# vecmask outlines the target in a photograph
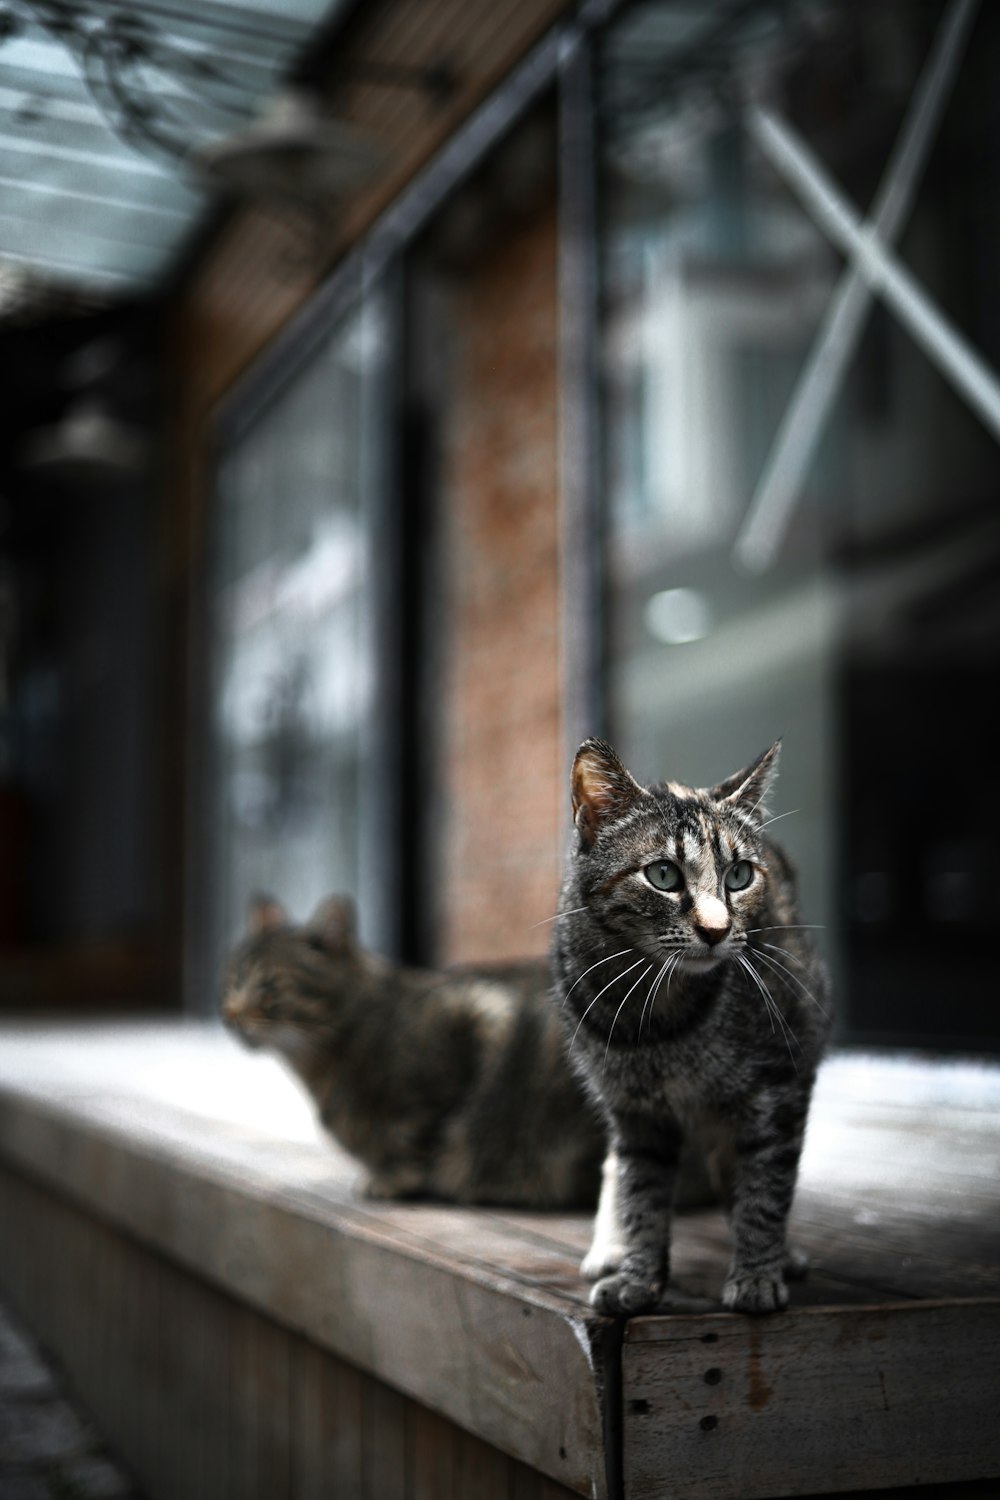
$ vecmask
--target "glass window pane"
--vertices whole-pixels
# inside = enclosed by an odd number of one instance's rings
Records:
[[[273,893],[300,919],[328,892],[362,893],[364,816],[369,789],[363,767],[372,728],[374,673],[369,555],[371,481],[368,430],[372,416],[379,338],[374,309],[348,319],[257,419],[226,459],[220,476],[217,563],[212,602],[215,663],[213,710],[216,759],[213,800],[217,950],[227,948],[242,932],[248,900],[255,892]],[[362,927],[371,916],[362,900]]]
[[[850,1035],[878,1040],[997,1045],[985,1004],[990,958],[985,939],[996,814],[983,815],[976,791],[987,685],[1000,653],[998,485],[1000,446],[971,393],[919,328],[926,307],[986,365],[980,385],[1000,403],[1000,300],[990,268],[997,258],[995,108],[987,59],[998,42],[998,17],[981,9],[972,34],[946,36],[959,8],[908,0],[865,7],[843,3],[707,7],[663,1],[630,7],[608,32],[602,58],[603,354],[609,505],[609,686],[613,734],[639,773],[709,784],[784,736],[776,829],[799,863],[806,919],[824,925]],[[875,256],[897,256],[917,290],[910,302],[851,280],[850,242],[838,239],[822,206],[833,198],[848,215],[881,215]],[[926,793],[942,773],[951,791],[944,821]],[[965,982],[959,1004],[942,1009],[939,994],[953,985],[958,961]],[[769,546],[748,553],[753,514],[764,518]],[[857,304],[832,323],[838,297]]]

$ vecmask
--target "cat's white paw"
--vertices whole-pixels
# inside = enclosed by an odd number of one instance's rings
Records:
[[[626,1254],[625,1248],[622,1244],[614,1242],[599,1243],[594,1241],[580,1265],[580,1273],[586,1280],[595,1281],[618,1270]]]
[[[590,1294],[590,1303],[597,1311],[610,1316],[633,1316],[653,1311],[662,1299],[665,1287],[659,1282],[651,1282],[644,1277],[628,1271],[619,1271],[614,1274],[606,1276],[596,1283]]]
[[[738,1273],[731,1274],[724,1287],[722,1297],[723,1306],[730,1310],[757,1315],[772,1313],[784,1309],[788,1302],[788,1293],[781,1272],[777,1270],[758,1274]]]

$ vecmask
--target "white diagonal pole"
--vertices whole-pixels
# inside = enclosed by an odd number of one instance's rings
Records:
[[[773,563],[791,510],[797,498],[813,451],[861,334],[874,295],[857,265],[848,267],[838,283],[780,427],[733,548],[738,561],[750,571],[762,571]],[[941,24],[880,185],[867,225],[886,245],[896,240],[908,215],[917,183],[950,92],[979,0],[952,0]]]
[[[753,136],[775,166],[798,193],[818,224],[856,267],[872,293],[881,297],[996,439],[1000,442],[1000,381],[994,371],[938,308],[926,291],[864,221],[798,137],[775,116],[759,108],[751,113],[749,124]]]

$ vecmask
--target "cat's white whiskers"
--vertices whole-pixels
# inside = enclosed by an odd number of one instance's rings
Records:
[[[798,1044],[786,1021],[784,1016],[767,983],[758,975],[761,980],[773,1018],[777,1022],[787,1049],[790,1059],[797,1068],[791,1049],[791,1041],[794,1040]]]
[[[570,995],[583,978],[595,968],[618,957],[620,957],[635,950],[631,946],[627,948],[611,955],[606,956],[593,964],[580,975],[574,982],[563,998],[562,1005],[564,1006]]]
[[[643,1007],[637,1032],[636,1042],[637,1046],[641,1037],[642,1027],[648,1005],[656,987],[662,979],[663,975],[670,960],[670,955],[668,955],[657,975],[651,983]]]
[[[753,954],[757,958],[771,966],[773,971],[779,980],[784,981],[783,977],[779,969],[768,956],[752,946],[748,945],[748,952]],[[777,1014],[781,1016],[780,1010],[777,1006],[777,1002],[774,1002]],[[772,1001],[775,999],[772,994]],[[790,972],[785,970],[786,974]]]
[[[770,1021],[772,1033],[775,1033],[774,1019],[768,999],[756,974],[743,954],[735,953],[734,957],[744,971],[754,980],[764,999],[765,1012]]]
[[[765,1014],[771,1024],[771,1035],[777,1035],[777,1029],[774,1024],[775,1015],[777,1011],[770,991],[748,959],[738,953],[739,962],[756,985],[765,1003]],[[793,1051],[789,1049],[789,1054]]]
[[[743,815],[748,818],[752,818],[752,815],[765,799],[770,789],[769,785],[765,785],[765,789],[757,800]]]
[[[662,981],[668,970],[672,971],[674,964],[682,955],[687,946],[683,943],[675,943],[670,945],[670,951],[666,960],[653,983],[651,990],[647,997],[647,1002],[650,1002],[649,1021],[651,1025],[652,1009]],[[642,1016],[640,1020],[639,1033],[641,1036]],[[646,1008],[644,1004],[643,1015]]]
[[[756,972],[753,968],[752,962],[747,958],[750,970],[761,985],[772,1009],[773,1016],[777,1021],[782,1033],[789,1055],[797,1072],[798,1067],[791,1049],[791,1044],[793,1040],[801,1053],[802,1049],[799,1041],[766,983]],[[763,958],[759,953],[755,956]]]
[[[530,925],[529,930],[533,930],[540,926],[589,910],[589,906],[583,905],[564,912],[559,912],[551,916]]]
[[[669,998],[669,990],[674,971],[680,962],[683,955],[683,948],[674,953],[669,961],[666,975],[667,981],[667,993]],[[652,1022],[653,1010],[660,986],[658,984],[650,1007],[649,1016],[649,1020],[647,1026],[647,1034]]]
[[[650,964],[628,990],[624,998],[615,1013],[609,1032],[602,1069],[602,1073],[605,1071],[614,1028],[621,1011],[638,985],[651,971],[654,965]]]
[[[774,822],[796,813],[801,809],[793,809],[770,817],[758,825],[761,831]]]
[[[642,963],[644,958],[640,957],[635,963],[613,977],[595,996],[581,1016],[570,1043],[570,1051],[574,1045],[580,1029],[587,1016],[604,993]],[[632,949],[628,949],[624,952],[635,951]]]
[[[778,945],[760,940],[757,945],[749,945],[754,952],[758,952],[760,947],[765,947],[784,954],[789,959],[805,968],[808,968],[804,961],[791,951]]]
[[[779,923],[752,929],[745,929],[746,935],[754,934],[765,931],[780,930],[784,931],[801,930],[825,930],[825,926],[821,924],[791,924]]]
[[[795,973],[779,960],[770,955],[760,952],[759,948],[751,948],[756,956],[776,969],[784,972],[803,992],[812,1002],[826,1019],[830,1019],[827,1012],[811,991]],[[761,947],[776,948],[774,944],[762,944]],[[780,952],[786,952],[780,948],[776,950]],[[787,957],[794,957],[790,953]]]

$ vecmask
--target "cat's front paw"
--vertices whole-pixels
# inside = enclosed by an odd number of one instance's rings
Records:
[[[590,1303],[597,1311],[610,1316],[633,1316],[653,1311],[664,1295],[664,1286],[634,1272],[619,1270],[613,1274],[605,1276],[595,1284],[590,1295]]]
[[[594,1242],[581,1263],[580,1272],[586,1280],[595,1281],[617,1271],[625,1258],[625,1247],[618,1243],[610,1242],[600,1243]]]
[[[757,1315],[773,1313],[784,1309],[788,1302],[788,1292],[780,1270],[755,1274],[737,1272],[730,1275],[723,1289],[722,1300],[724,1306],[729,1310]]]

